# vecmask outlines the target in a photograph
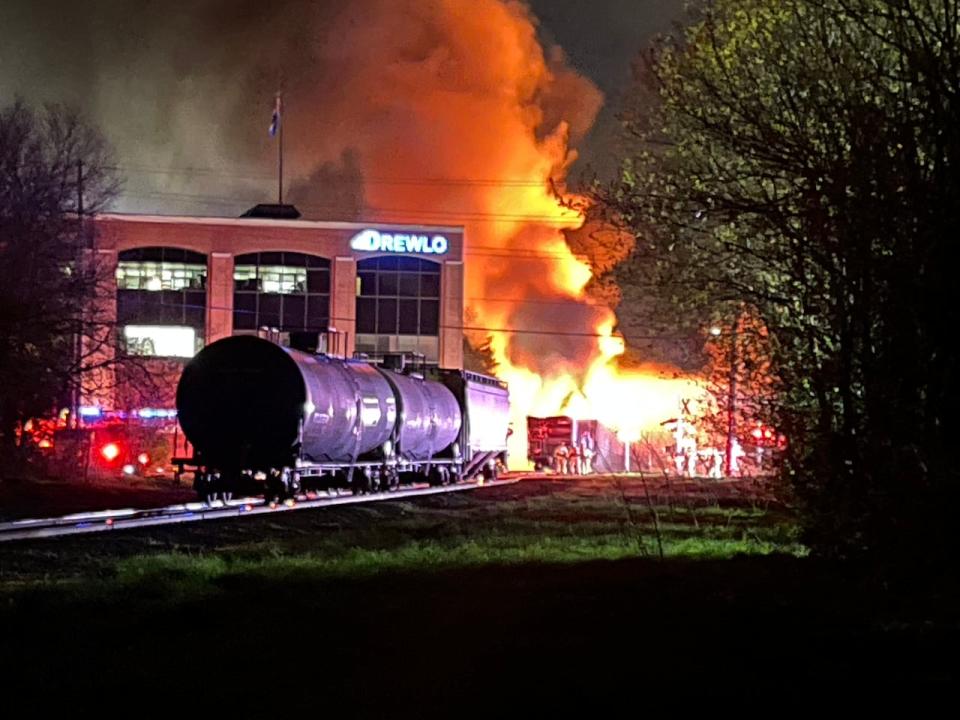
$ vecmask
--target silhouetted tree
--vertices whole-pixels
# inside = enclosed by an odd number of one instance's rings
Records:
[[[463,345],[463,365],[465,369],[484,374],[495,375],[498,365],[492,347],[492,336],[481,331],[464,332]],[[475,326],[477,322],[477,313],[470,308],[465,309],[465,326],[470,327]]]
[[[97,370],[114,360],[104,350],[111,345],[113,327],[109,320],[110,281],[97,266],[87,215],[101,209],[113,197],[118,186],[108,146],[100,134],[71,109],[53,104],[37,112],[18,101],[0,111],[0,458],[6,461],[16,458],[18,431],[30,417],[48,416],[75,397],[82,381],[97,382]]]

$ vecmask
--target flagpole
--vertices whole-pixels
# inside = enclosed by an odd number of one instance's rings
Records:
[[[283,136],[284,124],[282,104],[282,94],[278,91],[276,101],[276,106],[278,113],[278,132],[279,136],[278,141],[278,204],[283,205]]]

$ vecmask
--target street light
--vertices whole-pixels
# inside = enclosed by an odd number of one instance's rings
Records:
[[[725,461],[726,476],[732,477],[733,458],[735,435],[735,411],[737,375],[736,371],[737,359],[737,339],[739,319],[739,314],[734,319],[731,327],[730,336],[728,391],[728,413]],[[710,335],[718,339],[723,333],[722,328],[715,325],[709,328]]]
[[[732,476],[735,428],[735,408],[737,375],[736,371],[737,359],[737,336],[739,317],[735,317],[732,325],[730,343],[730,370],[729,374],[728,419],[726,450],[726,469],[728,478]]]

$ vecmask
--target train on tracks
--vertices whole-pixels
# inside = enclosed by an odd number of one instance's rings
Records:
[[[347,488],[360,493],[395,489],[405,483],[426,482],[438,486],[478,477],[493,481],[506,462],[509,427],[509,393],[506,384],[495,378],[468,371],[409,366],[402,355],[388,356],[382,366],[363,359],[346,359],[292,349],[255,336],[232,336],[212,343],[199,352],[183,370],[175,397],[181,429],[193,448],[190,456],[173,458],[178,474],[193,473],[195,489],[203,499],[229,498],[234,492],[257,492],[277,501],[311,489]]]

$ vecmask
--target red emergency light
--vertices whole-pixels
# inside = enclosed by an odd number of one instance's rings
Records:
[[[115,442],[109,442],[102,446],[100,450],[101,456],[108,462],[112,462],[120,456],[121,452],[120,446]]]

